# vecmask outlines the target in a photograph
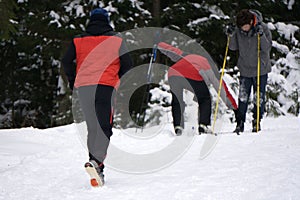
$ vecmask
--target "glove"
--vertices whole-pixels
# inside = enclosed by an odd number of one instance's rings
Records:
[[[232,36],[235,30],[235,26],[233,24],[230,24],[226,25],[226,31],[225,29],[226,35]]]
[[[260,34],[258,35],[262,36],[264,32],[263,33],[263,28],[261,24],[259,24],[254,27],[255,33]]]

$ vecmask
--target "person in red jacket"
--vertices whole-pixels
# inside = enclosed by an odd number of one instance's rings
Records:
[[[68,79],[70,88],[75,88],[78,90],[80,105],[84,115],[88,131],[87,143],[89,154],[89,161],[85,165],[87,171],[91,177],[91,182],[92,186],[100,186],[104,184],[104,177],[103,173],[104,165],[103,163],[106,156],[107,150],[112,133],[113,113],[111,102],[114,89],[118,86],[121,76],[131,69],[132,65],[132,61],[128,53],[123,39],[115,33],[109,23],[109,16],[107,10],[98,8],[91,11],[90,16],[90,21],[84,33],[74,38],[69,47],[62,60],[63,67]],[[76,66],[73,65],[76,59]]]
[[[168,69],[168,80],[171,88],[172,98],[171,104],[172,108],[173,123],[176,135],[181,135],[184,128],[184,114],[183,89],[186,89],[194,93],[199,105],[198,109],[198,128],[199,134],[211,131],[207,128],[210,124],[211,112],[211,98],[208,85],[212,84],[214,88],[218,91],[219,85],[219,79],[218,74],[214,73],[212,67],[207,59],[202,56],[194,54],[189,54],[164,42],[160,42],[158,45],[158,49],[175,63]],[[221,98],[229,108],[234,110],[235,114],[237,113],[237,105],[235,100],[229,91],[225,82],[223,82],[221,93]]]

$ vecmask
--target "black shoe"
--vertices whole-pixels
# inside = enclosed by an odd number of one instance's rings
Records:
[[[260,121],[258,123],[258,130],[257,127],[257,120],[256,119],[252,121],[252,132],[257,132],[261,130]]]
[[[237,133],[239,135],[240,132],[244,132],[244,124],[245,123],[242,122],[238,123],[234,131],[233,132]]]
[[[206,125],[200,124],[198,128],[198,132],[200,136],[202,133],[212,133],[212,132],[208,126]]]
[[[180,126],[176,126],[175,129],[175,134],[178,136],[182,135],[183,131],[183,128]]]

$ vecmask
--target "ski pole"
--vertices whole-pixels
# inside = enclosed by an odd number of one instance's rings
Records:
[[[157,48],[157,44],[156,43],[153,45],[153,49],[152,52],[148,69],[147,74],[147,87],[145,93],[143,95],[142,102],[140,112],[140,114],[137,120],[138,123],[141,119],[142,121],[142,131],[143,129],[144,122],[145,116],[146,109],[142,115],[142,119],[140,118],[143,108],[143,103],[145,100],[146,98],[146,105],[147,107],[149,96],[149,91],[150,87],[149,85],[151,82],[152,65],[156,60]]]
[[[256,101],[257,107],[257,113],[256,120],[257,118],[256,125],[256,132],[260,131],[259,130],[260,112],[259,114],[260,110],[260,63],[261,65],[260,60],[260,36],[261,35],[257,34],[258,44],[257,42],[258,47],[257,45],[258,50],[257,52],[258,56],[257,71],[257,103]]]
[[[228,51],[230,39],[230,37],[228,34],[227,38],[227,42],[226,47],[225,54],[224,58],[223,63],[221,74],[220,81],[219,80],[218,96],[216,103],[216,106],[214,114],[214,119],[212,129],[212,133],[214,133],[214,130],[217,116],[218,110],[219,101],[221,92],[221,90],[223,82],[224,71],[226,64],[226,62]]]

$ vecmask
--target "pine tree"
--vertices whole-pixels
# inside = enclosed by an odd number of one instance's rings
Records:
[[[1,12],[0,19],[0,39],[9,39],[10,35],[16,33],[16,24],[19,22],[15,21],[15,12],[14,12],[17,8],[17,6],[14,0],[6,0],[4,1],[0,1],[0,14]]]
[[[209,53],[219,68],[222,64],[226,42],[225,27],[227,23],[234,23],[236,14],[242,8],[258,9],[264,15],[264,21],[275,27],[272,32],[274,42],[271,54],[273,69],[271,77],[275,74],[278,80],[269,78],[270,83],[267,89],[267,113],[271,115],[279,115],[289,113],[295,114],[299,113],[299,104],[300,84],[297,77],[299,65],[299,44],[300,38],[299,29],[289,36],[283,35],[283,32],[276,27],[278,22],[282,22],[287,25],[292,24],[299,28],[300,8],[300,1],[268,0],[247,1],[233,0],[226,1],[208,0],[194,2],[179,0],[152,1],[138,0],[134,1],[128,0],[105,0],[101,1],[91,0],[81,0],[61,1],[57,0],[29,1],[1,0],[0,5],[1,14],[0,19],[0,63],[1,67],[0,74],[0,127],[11,127],[34,126],[43,128],[70,123],[72,122],[71,101],[71,92],[67,87],[67,82],[60,64],[61,58],[73,36],[82,32],[88,21],[89,13],[92,9],[100,6],[109,10],[112,23],[116,31],[127,31],[133,28],[155,26],[165,27],[182,33],[197,40]],[[130,52],[136,66],[149,63],[151,53],[151,49],[141,49]],[[235,68],[236,60],[236,54],[231,54],[226,67],[230,75],[237,81]],[[129,108],[135,112],[139,111],[138,99]],[[163,74],[155,72],[157,79],[162,78]],[[137,95],[137,99],[143,95],[142,89]],[[157,61],[163,63],[168,62],[163,58]],[[125,35],[125,39],[129,41],[133,39]],[[143,41],[137,41],[137,45],[141,45]],[[287,88],[296,88],[288,91]]]

